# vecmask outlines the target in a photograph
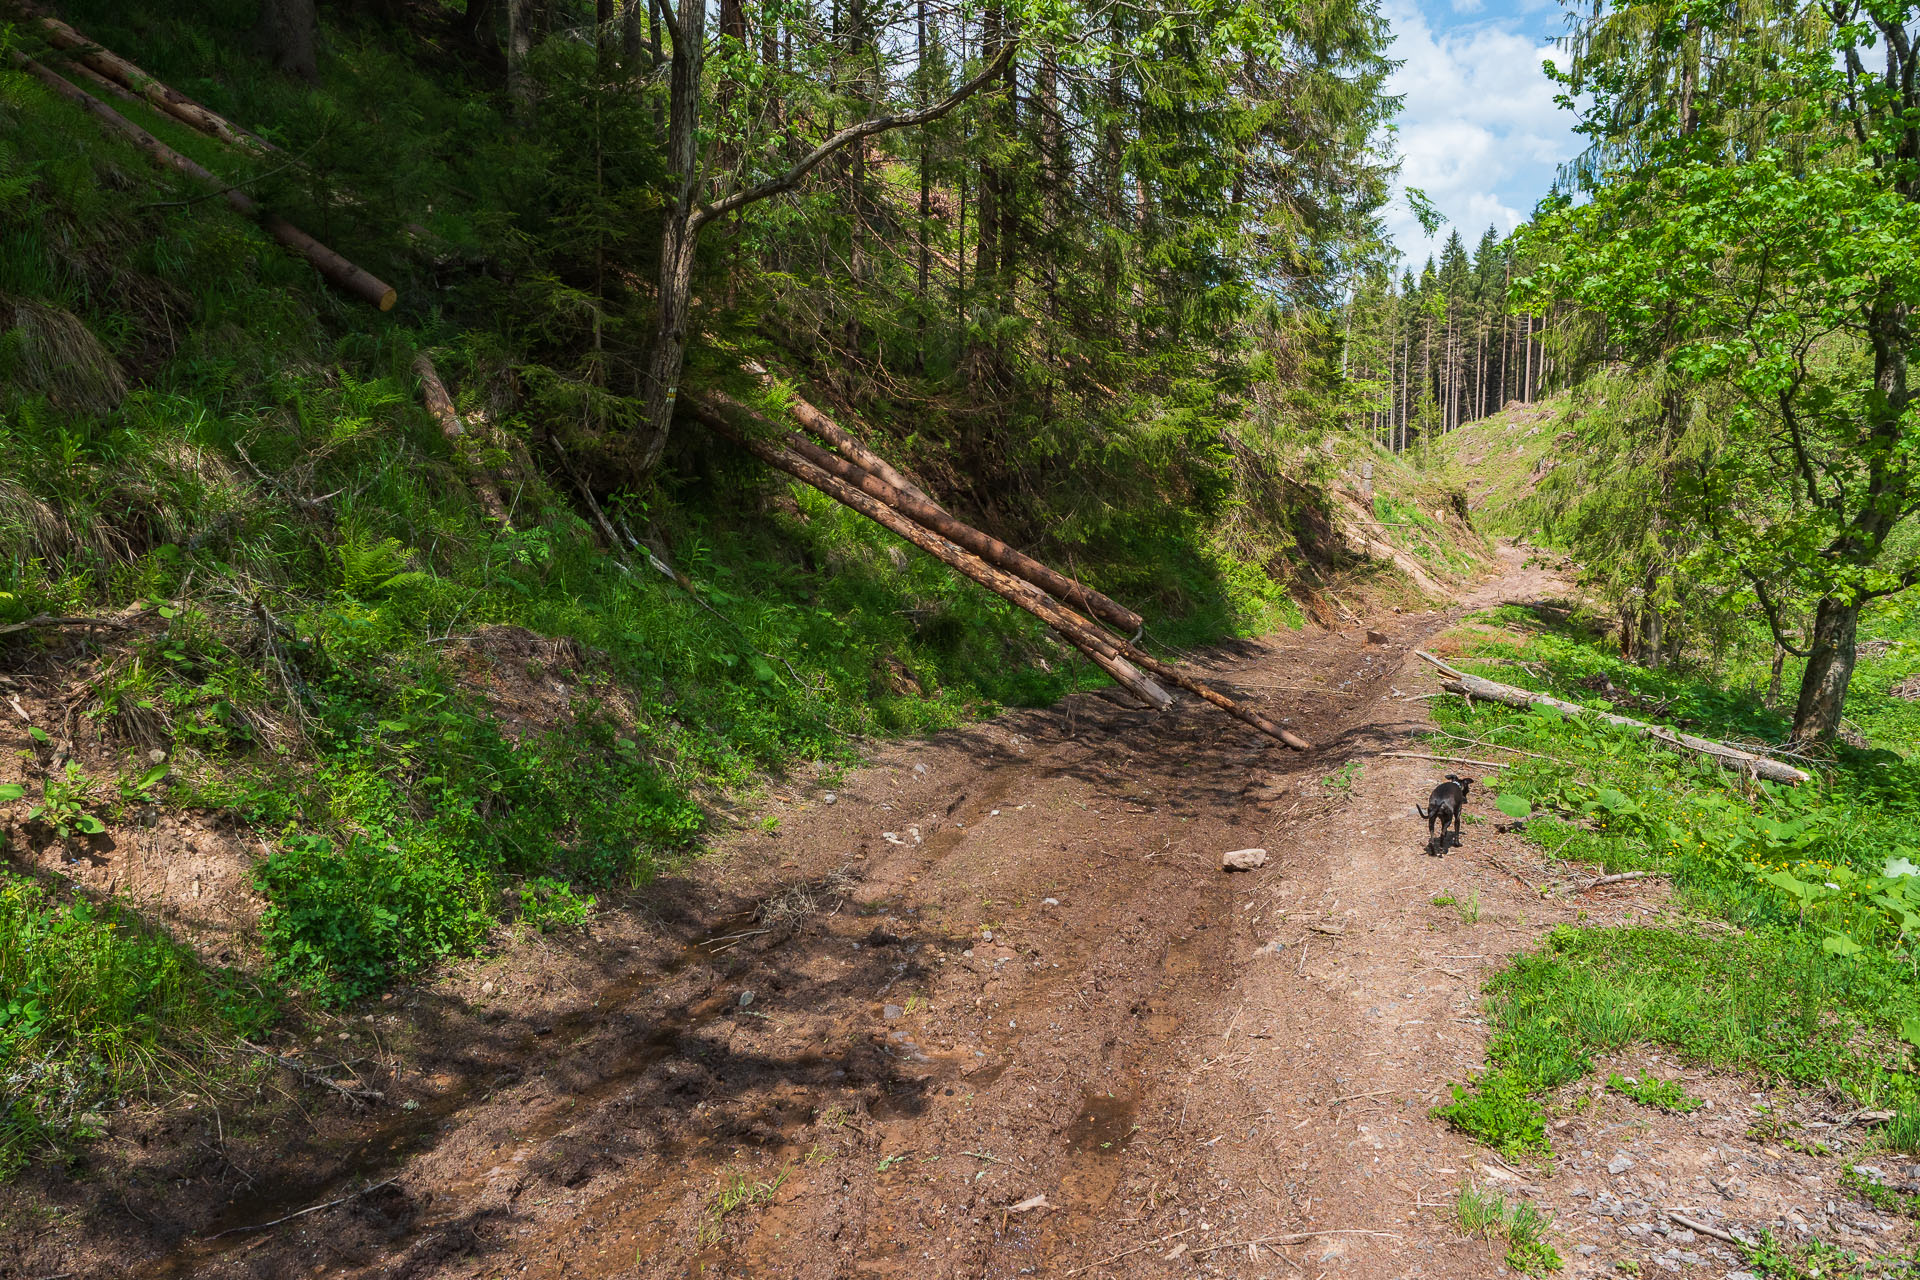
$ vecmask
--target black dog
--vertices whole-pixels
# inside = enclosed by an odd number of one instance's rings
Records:
[[[1435,854],[1459,843],[1461,818],[1473,779],[1447,774],[1447,780],[1433,789],[1427,807],[1415,806],[1416,812],[1429,822],[1428,853]],[[1437,852],[1434,831],[1436,821],[1439,825],[1439,839]]]

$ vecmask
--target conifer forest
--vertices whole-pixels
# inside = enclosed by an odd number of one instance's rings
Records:
[[[0,1277],[780,1278],[1699,1276],[1735,1280],[1920,1277],[1920,416],[1909,387],[1920,295],[1920,7],[1907,0],[1204,0],[1181,6],[1076,0],[0,0]]]

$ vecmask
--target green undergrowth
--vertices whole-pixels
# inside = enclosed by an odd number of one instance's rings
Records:
[[[1510,1200],[1501,1192],[1468,1185],[1457,1193],[1454,1206],[1456,1219],[1463,1232],[1487,1239],[1501,1237],[1506,1240],[1505,1261],[1508,1267],[1525,1275],[1539,1277],[1562,1268],[1563,1260],[1546,1238],[1553,1220],[1528,1200],[1517,1198]]]
[[[1372,512],[1391,540],[1432,569],[1447,575],[1462,575],[1472,573],[1482,561],[1477,535],[1456,525],[1444,523],[1415,502],[1391,493],[1375,493]]]
[[[208,1071],[210,1055],[237,1036],[254,1034],[275,1016],[275,999],[255,984],[204,967],[186,950],[123,909],[62,900],[31,880],[0,872],[0,1174],[9,1172],[35,1152],[98,1133],[102,1118],[92,1110],[101,1100],[141,1090],[161,1075]]]
[[[1680,1081],[1670,1079],[1627,1077],[1617,1072],[1609,1074],[1607,1082],[1608,1088],[1645,1106],[1676,1114],[1689,1114],[1704,1107],[1704,1101],[1687,1093]]]
[[[1549,1151],[1544,1108],[1551,1092],[1588,1076],[1596,1059],[1642,1043],[1665,1046],[1689,1062],[1753,1076],[1766,1083],[1842,1090],[1865,1106],[1896,1110],[1887,1144],[1910,1146],[1920,1133],[1920,1088],[1913,1068],[1920,1032],[1920,869],[1914,832],[1920,815],[1920,768],[1890,750],[1842,748],[1800,788],[1757,782],[1593,718],[1449,701],[1436,707],[1437,744],[1455,753],[1521,752],[1488,783],[1491,803],[1551,857],[1669,878],[1672,902],[1640,923],[1556,928],[1539,951],[1524,956],[1488,985],[1493,1034],[1487,1068],[1439,1111],[1457,1127],[1517,1158]],[[1488,676],[1719,738],[1776,739],[1780,720],[1757,695],[1728,689],[1708,671],[1645,672],[1617,659],[1559,611],[1507,608],[1478,620],[1504,629],[1504,638],[1482,638],[1466,666]],[[1635,1092],[1637,1100],[1670,1108],[1674,1100]]]
[[[64,842],[154,805],[233,821],[262,852],[253,884],[266,899],[260,935],[274,992],[337,1007],[486,947],[507,926],[577,930],[600,904],[687,860],[736,797],[787,771],[829,781],[865,736],[928,733],[1012,706],[1042,705],[1103,679],[1031,619],[816,493],[778,482],[732,447],[695,435],[652,489],[602,497],[612,548],[561,457],[567,401],[543,359],[579,340],[578,285],[532,247],[575,225],[585,144],[560,132],[562,112],[515,121],[434,44],[402,29],[329,27],[320,86],[271,75],[226,32],[246,30],[255,7],[225,0],[184,11],[78,2],[63,10],[93,36],[282,146],[286,159],[248,162],[136,103],[115,108],[399,286],[402,304],[384,317],[341,297],[205,190],[172,178],[0,58],[0,626],[40,615],[137,617],[133,627],[95,635],[74,672],[77,713],[113,756],[57,769],[51,737],[25,742],[21,795],[0,794],[8,818]],[[0,917],[0,956],[33,956],[44,979],[76,982],[68,1024],[0,1005],[0,1097],[28,1146],[140,1074],[188,1069],[272,1011],[230,972],[200,965],[126,911],[22,900]],[[1233,495],[1238,474],[1215,446],[1206,503],[1088,496],[1048,556],[1150,614],[1149,644],[1183,645],[1301,623],[1285,574],[1301,555],[1272,501]],[[468,420],[491,431],[481,462],[503,479],[511,526],[486,519],[461,460],[420,405],[411,365],[430,350]],[[41,660],[72,635],[26,631],[4,637],[7,661]],[[644,203],[648,145],[635,142],[620,180]],[[61,948],[90,960],[62,978],[41,944],[57,923]],[[608,195],[592,234],[644,221]],[[0,46],[33,48],[29,33],[0,26]],[[1185,436],[1151,444],[1186,467]],[[1137,461],[1114,443],[1106,467],[1127,474]],[[571,42],[550,41],[543,58],[579,57]]]
[[[1920,1264],[1920,1255],[1911,1251],[1898,1255],[1885,1254],[1861,1256],[1851,1251],[1815,1240],[1797,1244],[1766,1232],[1752,1249],[1744,1250],[1743,1267],[1762,1280],[1890,1280],[1913,1275]]]
[[[1515,404],[1484,418],[1465,423],[1440,438],[1436,445],[1442,453],[1435,474],[1465,492],[1474,519],[1486,532],[1496,535],[1536,535],[1543,483],[1547,484],[1567,444],[1559,438],[1577,421],[1566,398],[1556,398],[1529,405]]]

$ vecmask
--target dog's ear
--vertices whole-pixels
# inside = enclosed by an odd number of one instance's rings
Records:
[[[1458,776],[1452,773],[1444,775],[1445,779],[1451,781],[1459,781]]]

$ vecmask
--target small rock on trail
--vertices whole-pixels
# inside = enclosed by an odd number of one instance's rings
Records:
[[[1223,871],[1242,870],[1251,870],[1264,866],[1267,860],[1267,851],[1263,848],[1255,847],[1225,852],[1222,856],[1222,867]]]

